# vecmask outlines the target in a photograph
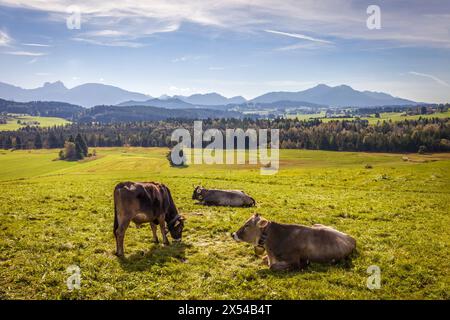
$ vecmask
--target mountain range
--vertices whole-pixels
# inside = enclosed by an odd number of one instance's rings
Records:
[[[212,106],[216,105],[241,104],[247,101],[244,97],[240,96],[236,96],[231,98],[227,98],[217,93],[208,93],[204,94],[194,94],[190,96],[175,96],[173,97],[194,105],[207,105]]]
[[[332,87],[324,84],[320,84],[312,88],[296,92],[270,92],[247,101],[243,96],[227,98],[217,93],[195,94],[188,96],[177,95],[172,97],[166,96],[158,98],[153,98],[147,95],[122,89],[114,86],[96,83],[87,83],[69,89],[60,81],[51,83],[47,82],[41,87],[33,89],[27,89],[0,82],[0,98],[22,102],[31,101],[57,101],[80,105],[84,107],[92,107],[98,105],[108,105],[133,106],[137,105],[176,109],[186,109],[235,105],[242,106],[250,105],[256,108],[268,105],[276,107],[297,106],[325,106],[348,107],[362,107],[408,105],[416,105],[417,102],[393,96],[386,93],[369,91],[358,91],[346,85]]]
[[[378,106],[395,105],[413,105],[417,103],[410,100],[394,97],[386,93],[366,91],[358,91],[346,85],[331,87],[324,84],[320,84],[312,88],[303,91],[295,92],[272,92],[264,94],[251,100],[254,103],[273,103],[279,101],[303,101],[322,105],[335,106],[364,107]]]
[[[33,89],[27,89],[0,82],[0,98],[22,102],[33,101],[56,101],[69,103],[79,105],[85,107],[91,107],[97,105],[115,105],[127,100],[145,100],[151,98],[147,95],[129,91],[114,86],[95,83],[87,83],[68,89],[60,80],[52,83],[47,82],[41,87]]]

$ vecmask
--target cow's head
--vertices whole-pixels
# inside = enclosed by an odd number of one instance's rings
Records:
[[[203,193],[207,190],[200,186],[196,186],[193,193],[192,198],[194,200],[202,200],[203,197]]]
[[[241,241],[253,244],[254,245],[258,245],[258,241],[261,237],[262,231],[267,225],[269,221],[263,218],[258,214],[255,214],[247,220],[245,224],[236,232],[232,233],[232,237],[237,241]]]
[[[169,223],[168,221],[168,230],[170,234],[174,241],[181,241],[182,237],[182,234],[184,226],[184,222],[185,218],[177,214]]]

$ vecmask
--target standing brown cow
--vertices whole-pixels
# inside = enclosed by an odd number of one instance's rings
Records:
[[[166,235],[166,225],[174,241],[180,241],[182,237],[182,233],[184,225],[184,218],[180,216],[168,188],[163,184],[152,182],[124,182],[117,184],[114,190],[114,206],[115,210],[114,225],[114,232],[117,248],[116,255],[123,256],[124,252],[123,247],[125,232],[132,220],[138,226],[149,221],[153,235],[153,240],[156,244],[159,242],[156,231],[158,224],[162,235],[164,245],[168,245],[169,241]]]

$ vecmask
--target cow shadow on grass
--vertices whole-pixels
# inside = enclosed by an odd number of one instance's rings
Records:
[[[300,273],[304,274],[315,273],[325,273],[331,270],[337,270],[348,271],[354,268],[353,262],[359,255],[358,251],[354,251],[348,258],[338,261],[334,263],[313,263],[309,264],[306,268],[300,270],[286,271],[278,271],[270,270],[266,264],[266,269],[258,270],[257,272],[261,277],[274,276],[280,278],[288,278],[292,276],[296,275]]]
[[[145,251],[141,250],[127,254],[123,257],[118,258],[122,268],[127,271],[134,272],[144,271],[155,265],[163,265],[169,262],[180,262],[182,263],[186,261],[185,252],[187,248],[191,247],[191,245],[184,243],[173,243],[168,246],[165,246],[153,244],[150,249]]]

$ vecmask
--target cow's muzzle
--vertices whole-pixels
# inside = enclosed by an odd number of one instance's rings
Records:
[[[238,238],[240,237],[238,237],[236,232],[235,232],[231,234],[232,238],[237,241],[241,241],[242,240]]]

